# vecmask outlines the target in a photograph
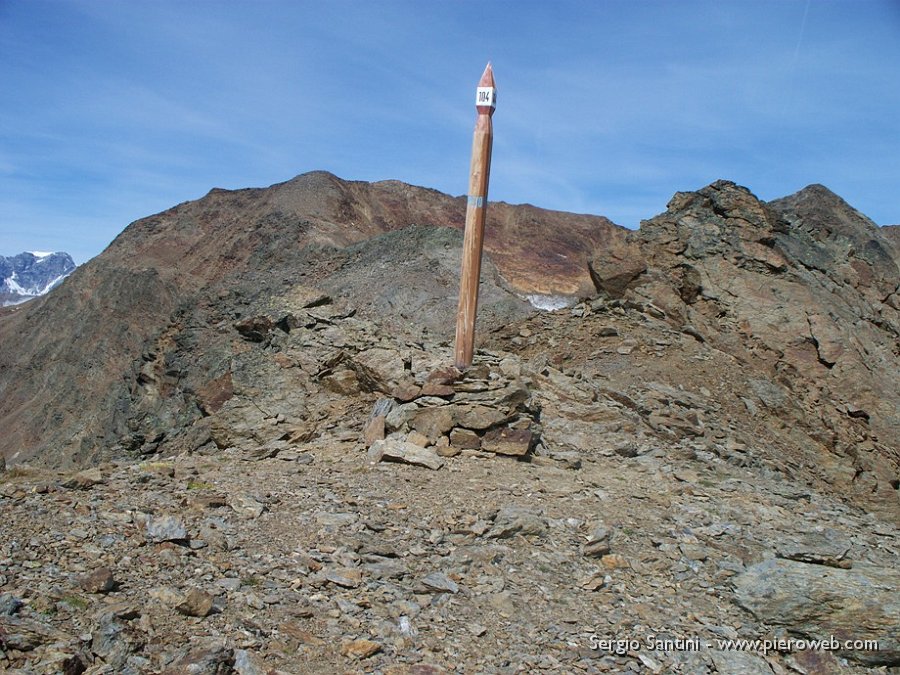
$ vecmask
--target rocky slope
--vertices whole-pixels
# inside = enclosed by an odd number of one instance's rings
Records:
[[[506,672],[862,673],[900,667],[898,443],[898,251],[895,239],[819,185],[767,204],[728,181],[674,197],[667,210],[631,234],[600,219],[498,204],[482,287],[481,350],[465,375],[449,370],[462,201],[396,183],[346,183],[317,172],[266,190],[219,192],[132,225],[105,254],[48,297],[0,317],[0,348],[17,334],[29,336],[19,354],[0,349],[5,453],[16,460],[0,478],[0,667],[15,672],[159,673]],[[523,294],[569,295],[573,306],[557,313],[533,312]],[[56,322],[70,332],[68,345],[45,331]],[[540,230],[554,231],[560,242],[537,246]],[[93,466],[80,474],[51,466]],[[796,640],[826,640],[825,651]]]
[[[339,293],[354,291],[357,306],[388,312],[383,317],[402,331],[452,324],[456,301],[450,271],[461,243],[445,232],[381,240],[395,230],[414,225],[461,229],[465,220],[463,200],[392,181],[371,184],[343,181],[325,172],[313,172],[267,189],[213,190],[203,198],[133,223],[99,256],[77,270],[71,281],[43,300],[0,315],[0,416],[7,425],[0,441],[0,453],[17,460],[35,458],[55,464],[81,464],[122,449],[150,451],[200,416],[195,393],[228,370],[230,336],[223,327],[310,279]],[[591,250],[624,233],[605,219],[501,204],[492,205],[486,248],[498,271],[485,270],[490,285],[500,285],[486,293],[482,325],[492,326],[494,301],[499,304],[496,321],[505,321],[525,308],[517,294],[584,294],[592,288],[586,262]],[[165,363],[176,346],[180,365]],[[143,372],[152,367],[160,371],[151,382]],[[402,314],[418,313],[413,324]],[[377,258],[390,251],[392,261]]]
[[[74,474],[18,465],[0,483],[5,538],[0,543],[0,666],[14,673],[303,673],[374,672],[400,674],[492,672],[863,673],[900,665],[897,557],[900,529],[818,487],[800,482],[749,424],[732,424],[731,382],[716,382],[715,375],[734,367],[731,356],[637,308],[597,300],[565,315],[537,315],[518,328],[514,342],[534,355],[480,350],[476,368],[447,385],[449,350],[428,341],[401,342],[359,317],[340,317],[326,302],[307,311],[280,350],[248,338],[246,354],[269,360],[327,411],[315,435],[256,440],[292,423],[287,415],[262,423],[249,416],[227,417],[225,451],[210,445],[172,459],[108,463]],[[586,377],[566,356],[572,340],[591,336],[595,357],[609,363],[614,375]],[[311,381],[307,359],[337,342],[352,354]],[[677,387],[663,360],[681,368],[696,364],[695,380]],[[490,425],[532,431],[541,439],[491,435]],[[265,401],[262,390],[241,386],[233,397]],[[809,639],[828,643],[827,650],[809,648]],[[266,378],[265,387],[285,387],[283,380]],[[559,330],[575,321],[579,334]]]
[[[45,294],[54,288],[74,270],[76,266],[70,255],[63,252],[50,253],[46,252],[25,252],[8,258],[0,255],[0,306],[15,305]]]

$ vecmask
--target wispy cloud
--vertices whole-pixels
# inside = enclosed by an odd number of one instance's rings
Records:
[[[321,167],[355,180],[396,178],[458,194],[465,191],[472,126],[474,85],[487,59],[494,61],[500,93],[491,198],[603,215],[630,227],[662,210],[674,191],[697,188],[722,176],[745,184],[764,198],[775,198],[813,182],[824,182],[878,222],[900,222],[895,188],[900,182],[900,70],[900,13],[890,0],[815,2],[762,0],[753,3],[687,2],[421,2],[411,1],[299,3],[281,1],[105,3],[90,0],[6,2],[0,28],[0,86],[6,95],[0,110],[0,245],[7,253],[28,248],[62,248],[46,238],[71,236],[73,222],[85,257],[97,253],[128,221],[205,193],[210,188],[269,184]]]

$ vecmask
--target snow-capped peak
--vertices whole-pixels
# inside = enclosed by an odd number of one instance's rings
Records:
[[[60,283],[76,268],[75,263],[68,254],[60,252],[29,251],[12,257],[0,257],[0,306],[19,303],[47,293]]]

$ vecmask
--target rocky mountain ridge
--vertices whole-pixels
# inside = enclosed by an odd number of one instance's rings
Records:
[[[101,257],[47,297],[0,315],[0,397],[10,469],[0,477],[0,512],[10,527],[0,552],[0,664],[19,672],[399,673],[506,672],[862,673],[900,666],[900,609],[896,602],[900,512],[898,250],[893,230],[876,226],[821,185],[766,204],[727,180],[673,198],[666,211],[631,233],[597,218],[492,203],[475,367],[463,374],[449,369],[463,201],[399,183],[350,183],[316,172],[266,190],[220,191],[131,225]],[[570,307],[554,312],[535,312],[526,296],[567,296]],[[704,641],[696,650],[653,643],[650,636]],[[798,648],[796,640],[833,640],[834,649]],[[45,325],[65,326],[68,344],[46,334]],[[7,350],[13,335],[27,337],[18,353]],[[717,640],[751,640],[742,649]]]
[[[14,305],[45,294],[54,288],[74,270],[76,266],[70,255],[63,252],[36,252],[25,252],[9,257],[0,256],[0,306]]]
[[[344,284],[366,294],[352,299],[355,305],[389,310],[387,318],[409,330],[418,328],[400,315],[421,281],[431,287],[420,299],[425,306],[455,307],[451,261],[460,244],[447,242],[448,232],[432,230],[441,243],[429,258],[445,257],[436,275],[422,259],[423,273],[404,285],[395,270],[416,264],[417,252],[404,253],[402,235],[389,244],[391,232],[417,224],[460,231],[465,220],[463,199],[391,181],[371,184],[343,181],[325,172],[313,172],[267,189],[213,190],[205,197],[133,223],[102,254],[77,270],[69,283],[43,301],[0,318],[0,415],[11,431],[0,439],[0,451],[12,460],[40,457],[42,461],[84,463],[115,446],[141,446],[148,432],[131,429],[144,412],[132,413],[132,393],[145,362],[170,349],[172,337],[198,317],[192,338],[202,345],[210,332],[217,343],[227,337],[213,325],[232,321],[307,279],[339,291]],[[500,321],[509,319],[512,305],[525,315],[520,295],[586,294],[593,288],[585,265],[592,249],[625,232],[605,219],[499,204],[493,205],[486,251],[500,273],[493,275],[489,266],[484,276],[503,287],[497,296],[507,305],[497,314]],[[381,281],[354,285],[353,266],[366,249],[366,241],[395,257],[393,269],[369,255],[368,267]],[[423,328],[446,324],[447,314],[432,311],[420,311]],[[491,291],[486,291],[481,325],[491,326]],[[223,371],[223,363],[202,363],[202,370]],[[188,418],[196,415],[196,404],[186,399]],[[12,348],[25,336],[28,348]],[[53,324],[65,329],[47,332],[43,327]],[[92,411],[86,415],[82,404],[91,400]],[[412,239],[427,247],[427,236]],[[555,231],[548,241],[538,234]],[[192,389],[205,383],[182,383]]]
[[[621,248],[601,251],[590,264],[599,287],[607,296],[652,304],[670,321],[736,358],[741,367],[755,371],[771,394],[766,408],[790,428],[790,453],[797,461],[821,465],[835,455],[855,458],[844,479],[831,476],[835,488],[873,495],[872,505],[887,501],[895,509],[897,494],[898,434],[900,427],[900,392],[894,384],[900,347],[898,248],[877,226],[822,186],[812,185],[793,196],[763,204],[745,189],[722,180],[695,193],[679,193],[670,203],[668,212],[643,223],[640,231],[626,237]],[[847,429],[864,419],[866,432],[860,435]],[[749,405],[747,413],[754,418],[759,412]]]

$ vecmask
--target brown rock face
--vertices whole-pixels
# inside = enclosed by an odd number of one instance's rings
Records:
[[[309,297],[309,283],[338,297],[351,298],[353,307],[393,323],[401,330],[453,331],[465,200],[394,181],[371,183],[343,181],[326,172],[313,172],[265,189],[213,190],[205,197],[133,223],[103,252],[47,297],[0,312],[0,419],[4,420],[0,453],[16,462],[35,458],[58,465],[85,465],[111,454],[152,452],[203,416],[227,407],[234,392],[251,385],[231,373],[231,360],[290,325],[301,310],[313,311],[328,298],[319,290]],[[588,254],[621,231],[606,219],[498,203],[490,205],[478,331],[522,317],[532,308],[515,293],[579,294],[592,288],[586,265]],[[269,317],[265,309],[274,292],[284,306],[295,305],[295,313]],[[278,381],[291,380],[291,363],[283,362]],[[203,431],[192,442],[204,443]]]
[[[879,228],[821,185],[813,185],[787,198],[764,204],[746,189],[724,180],[692,193],[677,193],[665,213],[646,221],[613,255],[603,250],[593,258],[592,269],[599,291],[660,313],[673,325],[707,340],[748,367],[755,368],[766,411],[792,430],[797,454],[807,454],[825,481],[889,511],[897,509],[897,480],[900,463],[900,392],[898,381],[900,254],[890,228]],[[835,457],[847,459],[854,468],[848,473],[831,466]],[[634,274],[645,262],[646,269]]]

